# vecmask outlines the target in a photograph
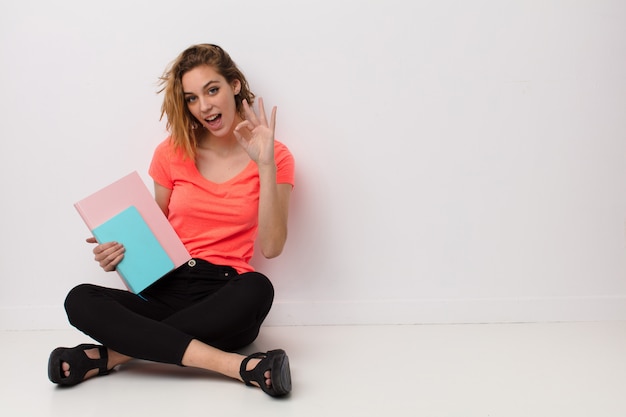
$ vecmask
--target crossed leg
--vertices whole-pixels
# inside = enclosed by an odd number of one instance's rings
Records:
[[[183,357],[182,364],[185,366],[199,368],[219,373],[226,376],[243,382],[240,373],[240,366],[245,357],[240,354],[225,352],[205,344],[199,341],[194,339],[190,343]],[[107,348],[108,354],[107,369],[111,370],[117,366],[125,363],[133,359]],[[92,348],[84,351],[88,358],[93,359],[100,359],[100,352],[98,348]],[[71,374],[71,364],[67,362],[61,362],[62,371],[65,377],[69,378]],[[97,367],[88,371],[85,375],[85,380],[98,375],[99,371]],[[246,366],[246,370],[252,370],[260,361],[260,359],[251,359]],[[271,372],[267,371],[264,373],[266,386],[271,388]]]

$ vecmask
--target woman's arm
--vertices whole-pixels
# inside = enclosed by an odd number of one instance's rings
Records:
[[[259,98],[259,116],[250,107],[246,100],[242,101],[246,115],[246,120],[238,124],[234,131],[234,135],[253,161],[256,162],[259,172],[260,184],[258,234],[257,240],[261,251],[264,257],[271,258],[278,256],[283,250],[287,235],[288,206],[292,188],[291,184],[276,184],[276,167],[274,155],[274,136],[276,120],[276,107],[273,107],[269,122],[266,116],[262,98]]]
[[[259,166],[260,184],[259,210],[258,229],[258,242],[260,250],[264,257],[268,258],[272,258],[281,254],[287,238],[288,212],[289,204],[292,188],[291,184],[276,184],[276,168],[274,164],[269,166]]]
[[[154,183],[155,195],[155,199],[157,203],[167,218],[170,209],[168,209],[170,198],[173,191],[155,182]]]

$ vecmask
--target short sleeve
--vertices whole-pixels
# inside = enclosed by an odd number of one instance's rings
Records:
[[[293,156],[287,147],[283,144],[281,142],[275,141],[275,158],[277,169],[277,183],[282,184],[286,183],[295,186],[295,161]]]
[[[149,169],[149,174],[155,182],[166,188],[171,189],[173,188],[173,184],[171,172],[171,162],[170,164],[172,150],[169,138],[159,144],[155,149]]]

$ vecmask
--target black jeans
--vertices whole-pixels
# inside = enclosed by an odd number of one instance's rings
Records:
[[[70,323],[83,332],[112,350],[134,358],[181,365],[183,354],[193,338],[222,350],[232,351],[252,343],[258,335],[262,323],[269,312],[273,301],[274,289],[268,278],[257,272],[238,274],[232,267],[218,266],[199,259],[193,259],[161,279],[138,295],[127,291],[86,284],[79,285],[70,291],[65,302],[65,307]]]

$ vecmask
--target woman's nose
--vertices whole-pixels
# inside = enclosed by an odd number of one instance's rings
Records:
[[[199,102],[200,100],[200,109],[201,111],[205,111],[211,108],[211,103],[209,99],[208,98],[200,97]]]

